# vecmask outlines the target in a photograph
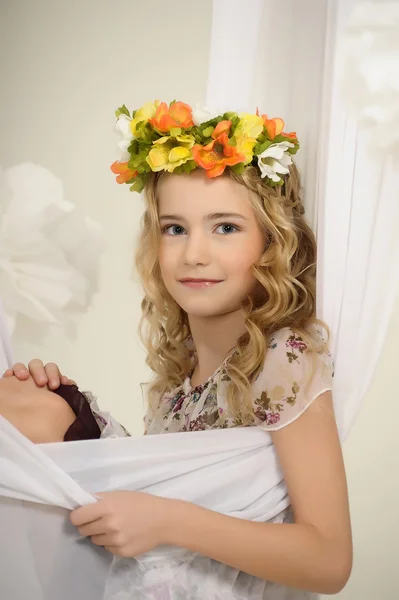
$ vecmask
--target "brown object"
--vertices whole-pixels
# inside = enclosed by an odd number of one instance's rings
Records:
[[[74,385],[62,385],[53,392],[64,399],[73,411],[76,416],[76,420],[72,423],[66,432],[64,437],[64,441],[73,441],[95,439],[101,438],[101,431],[93,415],[88,401],[82,392]]]

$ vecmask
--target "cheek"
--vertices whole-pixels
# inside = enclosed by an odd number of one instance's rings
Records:
[[[263,242],[255,245],[255,247],[251,241],[248,242],[240,248],[237,248],[237,251],[229,253],[226,257],[226,266],[231,274],[246,279],[253,278],[252,271],[252,267],[261,257],[263,253]]]
[[[170,275],[174,273],[176,265],[176,258],[175,253],[170,247],[168,248],[161,244],[159,250],[159,264],[162,276],[166,280]]]

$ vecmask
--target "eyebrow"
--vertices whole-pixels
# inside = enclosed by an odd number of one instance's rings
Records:
[[[229,213],[219,212],[217,213],[213,213],[205,216],[203,220],[215,220],[223,218],[237,218],[243,220],[249,220],[242,215],[238,213]],[[162,215],[159,217],[160,221],[167,220],[185,221],[184,217],[174,214],[167,215]]]

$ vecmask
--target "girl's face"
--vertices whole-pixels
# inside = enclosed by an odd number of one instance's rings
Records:
[[[228,177],[220,177],[210,180],[200,171],[186,175],[167,175],[159,182],[159,213],[161,236],[159,261],[164,284],[172,297],[189,316],[206,317],[224,314],[238,310],[246,296],[253,291],[257,282],[251,272],[251,266],[259,260],[264,251],[266,236],[261,230],[249,200],[249,192],[242,186]]]

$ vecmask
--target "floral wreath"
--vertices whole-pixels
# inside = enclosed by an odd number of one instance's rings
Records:
[[[266,115],[242,113],[227,112],[222,115],[215,115],[204,109],[192,109],[189,105],[179,101],[173,101],[168,105],[164,102],[157,101],[148,103],[131,114],[124,104],[116,112],[117,121],[116,126],[123,138],[118,145],[122,153],[119,159],[111,165],[112,172],[116,174],[117,183],[128,183],[131,191],[142,192],[149,178],[150,173],[164,171],[177,174],[186,174],[197,168],[203,168],[210,179],[222,175],[227,167],[236,173],[242,173],[247,166],[254,165],[258,167],[262,178],[266,178],[269,186],[283,185],[282,176],[288,174],[293,155],[298,151],[299,145],[296,133],[284,133],[284,121],[280,118],[270,118]]]

